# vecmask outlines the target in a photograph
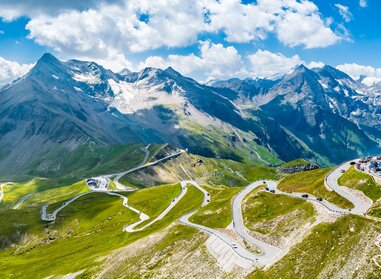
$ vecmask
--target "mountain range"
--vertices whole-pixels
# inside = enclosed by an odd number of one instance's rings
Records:
[[[314,161],[323,166],[341,162],[348,159],[380,152],[381,116],[379,109],[381,92],[381,85],[367,86],[331,66],[311,69],[301,65],[288,74],[272,79],[232,79],[224,81],[215,81],[206,85],[184,76],[172,68],[162,69],[146,68],[139,72],[124,71],[115,73],[95,63],[73,60],[62,62],[50,54],[44,54],[27,75],[0,89],[0,174],[48,174],[60,169],[68,154],[80,148],[84,152],[92,146],[103,146],[138,143],[167,143],[204,156],[231,159],[238,161],[272,165],[302,157]]]

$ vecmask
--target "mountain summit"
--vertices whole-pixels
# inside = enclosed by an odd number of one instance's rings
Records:
[[[273,164],[301,157],[308,158],[323,165],[327,165],[374,152],[378,152],[380,148],[377,139],[381,133],[378,109],[379,89],[366,87],[338,70],[328,66],[311,70],[302,64],[278,80],[260,79],[233,79],[215,82],[207,86],[182,75],[170,67],[164,70],[152,68],[146,68],[139,72],[114,73],[93,62],[73,60],[62,62],[50,54],[44,54],[28,74],[0,91],[0,150],[3,155],[0,161],[0,173],[5,170],[9,173],[24,173],[32,164],[36,170],[45,169],[52,157],[65,157],[66,153],[90,144],[102,145],[150,142],[169,143],[205,156],[226,158],[265,164]],[[50,153],[50,159],[45,157]]]

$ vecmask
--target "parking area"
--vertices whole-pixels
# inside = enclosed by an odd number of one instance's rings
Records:
[[[105,177],[93,177],[95,178],[90,178],[86,179],[86,183],[90,189],[90,190],[95,191],[107,191],[109,187],[109,179]]]
[[[366,157],[362,158],[355,163],[354,164],[357,170],[359,170],[370,174],[374,176],[379,177],[381,178],[381,156],[368,156],[370,157]]]

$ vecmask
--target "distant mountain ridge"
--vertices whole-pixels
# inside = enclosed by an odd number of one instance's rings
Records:
[[[381,131],[379,107],[381,90],[378,86],[367,87],[337,69],[327,66],[311,70],[302,65],[276,80],[262,79],[232,79],[203,85],[171,68],[164,69],[146,68],[139,72],[124,71],[115,73],[95,63],[73,60],[62,62],[50,54],[44,54],[28,74],[0,90],[0,173],[22,173],[35,169],[60,168],[55,159],[84,145],[92,144],[100,145],[140,143],[170,143],[202,155],[265,164],[274,164],[302,157],[326,165],[366,154],[379,152],[380,148],[378,139]]]

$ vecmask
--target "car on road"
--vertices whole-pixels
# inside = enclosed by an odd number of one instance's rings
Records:
[[[208,198],[207,202],[209,203],[210,201]]]
[[[269,188],[267,187],[264,188],[266,189],[264,190],[269,191]]]
[[[341,173],[345,173],[345,170],[343,169],[342,168]]]
[[[265,180],[264,182],[263,180],[263,184],[266,184]]]
[[[273,190],[270,190],[271,193],[275,193],[275,190],[271,189]]]
[[[322,201],[323,199],[319,197],[318,196],[317,201]]]
[[[302,198],[308,198],[308,194],[302,194]]]
[[[234,249],[238,248],[237,244],[236,243],[232,243],[232,246]]]
[[[355,165],[357,163],[353,161],[352,162],[351,160],[350,165]]]
[[[176,200],[177,199],[173,199],[172,202],[175,202]]]

